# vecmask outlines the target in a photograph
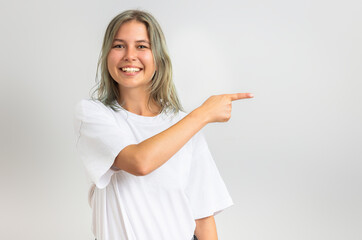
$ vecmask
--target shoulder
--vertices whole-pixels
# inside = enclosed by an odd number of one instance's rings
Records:
[[[74,116],[79,119],[83,119],[88,117],[100,115],[110,115],[111,113],[110,111],[111,109],[98,100],[88,99],[81,99],[75,104],[74,111]]]
[[[173,124],[177,123],[178,122],[184,118],[184,117],[188,115],[188,113],[180,110],[177,112],[168,114],[167,116]]]
[[[179,110],[177,114],[180,118],[181,119],[190,114],[190,112],[185,110]]]
[[[90,110],[95,110],[99,109],[106,108],[106,107],[103,103],[98,100],[88,99],[81,99],[76,103],[75,108],[77,110],[81,110],[85,109]]]
[[[180,118],[181,119],[188,115],[188,113],[184,111],[179,110],[178,115]]]

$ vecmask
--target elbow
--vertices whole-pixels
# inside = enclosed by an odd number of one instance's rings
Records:
[[[118,154],[118,155],[115,160],[114,164],[112,167],[120,169],[129,173],[136,176],[144,176],[150,173],[149,169],[146,164],[147,162],[145,158],[140,152],[136,145],[130,145],[126,147]]]
[[[136,174],[134,175],[139,176],[144,176],[150,173],[150,172],[146,170],[148,169],[141,168],[139,169],[138,169]]]
[[[148,175],[151,171],[149,167],[148,168],[147,159],[141,154],[137,154],[139,155],[135,155],[134,163],[135,161],[136,165],[135,170],[136,168],[136,170],[134,175],[139,176],[143,176]]]

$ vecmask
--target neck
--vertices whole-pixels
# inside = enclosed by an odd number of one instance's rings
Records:
[[[122,99],[117,100],[120,105],[124,100],[124,103],[122,107],[128,111],[142,116],[154,116],[158,115],[161,109],[161,107],[157,102],[152,99],[150,102],[149,107],[148,104],[149,94],[144,94],[144,92],[137,91],[136,89],[130,89],[126,91],[125,90],[122,94],[121,93]]]

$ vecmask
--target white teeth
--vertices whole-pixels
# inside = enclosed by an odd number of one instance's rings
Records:
[[[121,67],[122,71],[127,72],[137,72],[141,70],[138,68],[122,68]]]

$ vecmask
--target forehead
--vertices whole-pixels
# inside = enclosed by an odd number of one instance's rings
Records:
[[[117,32],[115,36],[115,38],[120,38],[126,40],[132,41],[133,40],[147,40],[149,39],[147,29],[145,24],[141,22],[135,20],[131,20],[126,22],[121,25]]]

